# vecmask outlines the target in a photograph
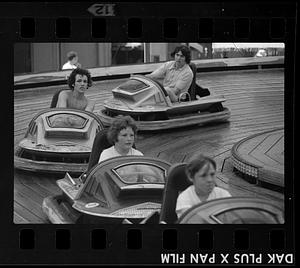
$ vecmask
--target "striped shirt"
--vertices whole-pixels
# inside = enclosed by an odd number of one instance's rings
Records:
[[[176,68],[175,61],[168,61],[156,70],[152,72],[149,76],[155,79],[164,78],[163,83],[163,85],[166,89],[167,87],[171,89],[175,88],[180,91],[175,95],[181,94],[179,93],[187,92],[192,82],[193,78],[193,73],[191,69],[188,64],[186,64],[180,68]]]

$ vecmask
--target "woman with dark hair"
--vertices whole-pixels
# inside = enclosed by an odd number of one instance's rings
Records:
[[[216,186],[215,184],[216,176],[216,164],[212,158],[199,154],[193,157],[186,165],[186,174],[193,184],[185,190],[179,194],[178,199],[177,197],[176,211],[178,218],[188,209],[195,205],[199,204],[199,203],[214,199],[226,197],[231,197],[230,193],[226,190]]]
[[[69,108],[84,110],[92,112],[95,106],[95,102],[86,98],[85,93],[88,88],[92,85],[91,75],[88,70],[79,68],[73,70],[68,79],[68,83],[70,90],[64,90],[60,92],[57,103],[56,107]]]
[[[135,121],[129,116],[118,115],[113,121],[109,128],[107,133],[107,137],[110,143],[114,145],[107,149],[102,152],[99,159],[99,163],[109,158],[120,156],[133,155],[143,155],[141,152],[133,148],[134,143],[137,131],[137,127]]]
[[[172,57],[174,57],[174,61],[169,61],[165,63],[160,67],[156,70],[146,76],[156,80],[157,79],[164,78],[163,85],[166,90],[167,91],[172,102],[177,102],[180,94],[184,92],[188,92],[188,90],[192,82],[193,78],[193,73],[189,65],[191,60],[191,56],[190,49],[186,46],[182,45],[175,48],[175,49],[171,54]]]

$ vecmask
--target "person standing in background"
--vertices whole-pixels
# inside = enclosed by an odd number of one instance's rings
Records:
[[[81,68],[81,64],[78,61],[78,56],[76,52],[72,51],[68,52],[67,55],[68,61],[63,65],[62,70],[68,70],[72,69]]]

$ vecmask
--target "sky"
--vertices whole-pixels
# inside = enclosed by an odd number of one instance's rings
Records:
[[[226,48],[230,47],[245,48],[263,48],[267,47],[280,48],[284,48],[284,43],[212,43],[212,47],[215,48]]]
[[[230,42],[232,43],[212,43],[212,48],[229,48],[233,47],[234,48],[264,48],[268,47],[273,48],[284,48],[284,43],[245,43],[247,42],[241,43],[236,43]],[[126,43],[127,48],[128,47],[132,47],[133,48],[137,46],[139,46],[143,43]],[[188,43],[191,45],[196,48],[199,46],[199,43]],[[202,47],[198,49],[201,51],[202,49]]]

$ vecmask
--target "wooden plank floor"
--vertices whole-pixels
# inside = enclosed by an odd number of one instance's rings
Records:
[[[274,130],[261,133],[250,136],[242,140],[234,146],[232,154],[237,162],[256,167],[259,169],[257,179],[261,182],[265,182],[282,187],[284,187],[284,128]],[[240,168],[236,165],[235,165],[238,170]],[[239,171],[243,173],[243,169]]]
[[[197,80],[200,85],[208,88],[215,93],[224,95],[227,101],[223,104],[231,110],[231,117],[228,123],[186,127],[181,129],[166,130],[158,132],[139,133],[136,144],[138,149],[148,156],[157,157],[173,163],[186,161],[196,152],[202,152],[214,158],[218,165],[219,172],[222,166],[227,168],[225,173],[220,174],[218,183],[229,190],[234,195],[241,195],[264,196],[283,206],[283,195],[272,191],[263,189],[248,183],[231,173],[232,169],[228,168],[228,160],[224,166],[224,159],[229,157],[232,146],[240,140],[254,134],[280,127],[284,127],[284,69],[269,69],[267,70],[251,70],[203,73],[197,74]],[[55,182],[60,176],[24,173],[19,171],[15,171],[14,184],[14,223],[47,223],[48,221],[41,208],[43,198],[60,192]],[[14,94],[14,137],[15,147],[23,136],[28,124],[33,116],[42,109],[49,107],[53,93],[59,88],[56,87],[19,90]],[[104,100],[111,96],[111,90],[126,79],[96,82],[88,91],[87,96],[96,100],[95,111],[102,109]]]

